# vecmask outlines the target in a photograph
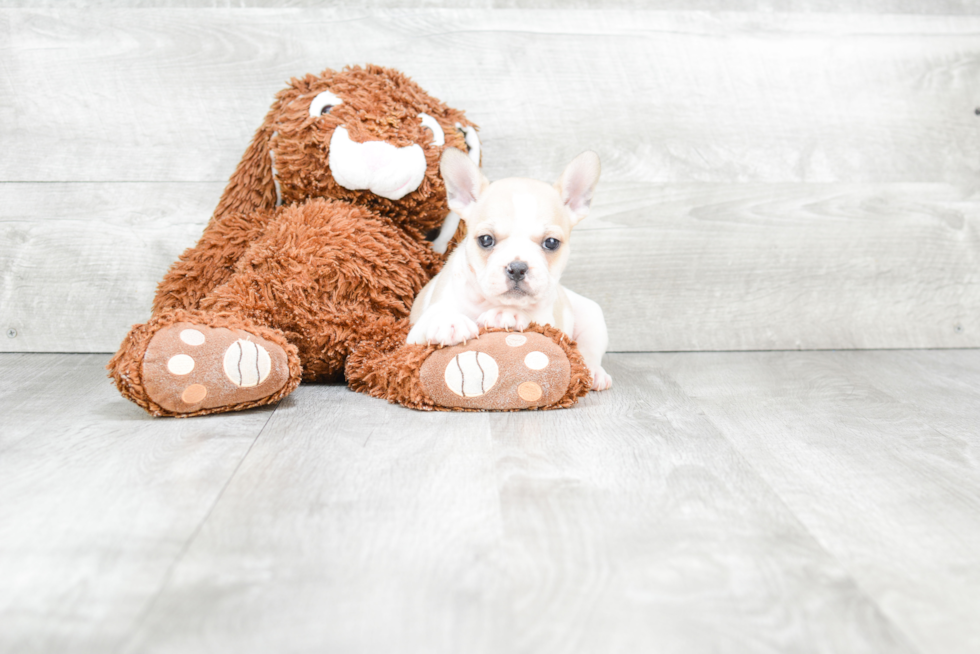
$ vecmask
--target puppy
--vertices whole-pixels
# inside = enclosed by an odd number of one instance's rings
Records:
[[[416,299],[410,317],[409,343],[453,345],[477,337],[480,326],[524,330],[531,322],[553,325],[575,340],[593,377],[593,390],[610,389],[612,381],[600,363],[609,341],[602,310],[596,303],[560,286],[559,279],[569,257],[571,229],[587,215],[600,171],[599,157],[592,151],[583,152],[570,163],[554,186],[530,179],[509,178],[490,184],[471,159],[457,149],[447,148],[441,157],[441,172],[446,186],[449,208],[465,221],[466,237],[451,254],[442,271],[427,284]]]

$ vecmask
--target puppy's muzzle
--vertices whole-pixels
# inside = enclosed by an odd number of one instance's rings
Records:
[[[527,263],[520,261],[514,261],[506,266],[505,271],[508,278],[516,282],[524,281],[528,268]]]

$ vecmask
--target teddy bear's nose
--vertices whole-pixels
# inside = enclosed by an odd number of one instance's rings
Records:
[[[417,144],[405,147],[396,147],[384,141],[367,141],[362,143],[351,140],[347,129],[343,126],[338,126],[331,137],[329,159],[329,167],[336,183],[349,190],[368,190],[377,195],[392,200],[398,200],[419,187],[426,174],[427,164],[422,148]]]
[[[364,160],[371,171],[374,172],[382,169],[388,165],[391,157],[388,152],[379,148],[364,148]]]

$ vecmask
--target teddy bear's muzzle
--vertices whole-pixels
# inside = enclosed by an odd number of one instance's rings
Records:
[[[359,143],[352,141],[346,128],[341,125],[334,130],[330,144],[329,165],[335,181],[348,190],[368,190],[377,195],[392,200],[398,200],[417,189],[425,176],[427,164],[423,150],[419,144],[403,147],[396,147],[383,141],[370,141]]]

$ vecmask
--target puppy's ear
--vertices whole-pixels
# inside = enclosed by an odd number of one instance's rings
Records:
[[[589,212],[594,190],[599,178],[601,167],[598,155],[592,151],[585,151],[570,162],[555,185],[565,206],[570,210],[572,227],[581,221]]]
[[[466,221],[475,203],[488,184],[488,180],[484,177],[477,166],[466,154],[455,148],[445,148],[441,158],[440,171],[446,187],[448,207]]]
[[[281,101],[277,99],[256,132],[224,191],[214,214],[214,219],[219,219],[231,213],[247,213],[255,210],[275,208],[277,202],[277,194],[272,169],[272,159],[270,153],[270,142],[275,131],[273,123],[280,111]]]

